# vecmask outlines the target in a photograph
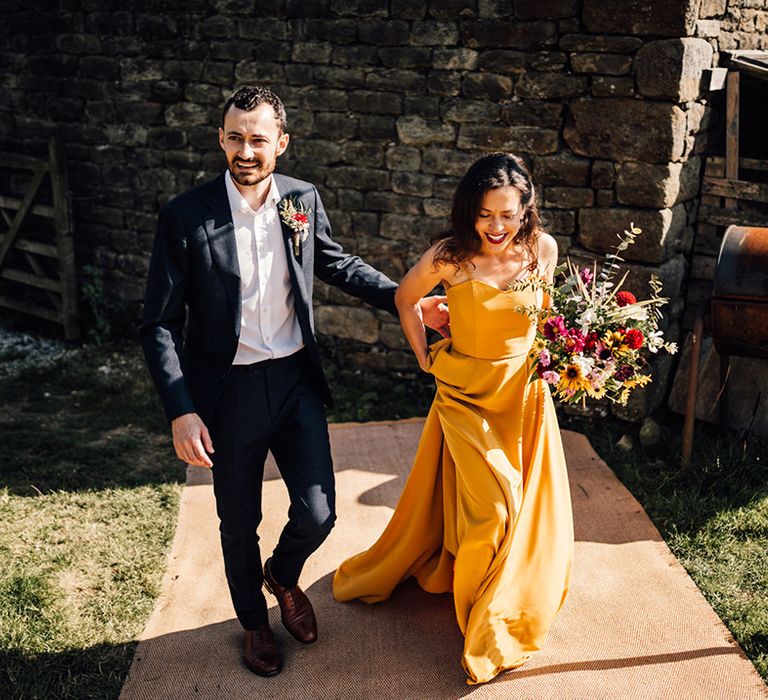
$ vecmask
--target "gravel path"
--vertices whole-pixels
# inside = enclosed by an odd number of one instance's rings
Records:
[[[0,324],[0,378],[13,376],[30,367],[39,367],[53,362],[66,355],[76,352],[77,349],[61,340],[34,336],[17,330],[11,330]]]

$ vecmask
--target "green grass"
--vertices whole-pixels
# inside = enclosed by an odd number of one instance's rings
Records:
[[[0,483],[0,656],[0,698],[117,698],[140,634],[159,591],[167,553],[174,531],[183,470],[171,451],[165,425],[141,359],[133,346],[106,348],[83,348],[44,368],[29,370],[0,382],[0,451],[4,455]]]
[[[625,426],[615,423],[586,426],[577,422],[573,425],[587,433],[600,454],[643,506],[675,555],[748,655],[763,678],[768,681],[768,443],[763,439],[743,440],[705,425],[697,426],[693,459],[686,472],[679,469],[681,419],[676,416],[664,416],[666,428],[665,442],[656,450],[647,452],[638,446],[626,453],[615,446]]]

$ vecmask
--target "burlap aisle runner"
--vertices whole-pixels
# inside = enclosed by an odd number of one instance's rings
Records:
[[[768,698],[766,686],[681,566],[674,558],[641,507],[594,452],[583,435],[563,431],[574,502],[577,545],[573,590],[542,651],[524,666],[483,686],[467,686],[459,662],[462,644],[449,595],[429,596],[410,581],[399,588],[391,600],[378,606],[336,603],[331,596],[332,573],[339,562],[370,544],[386,524],[412,460],[421,428],[419,420],[393,423],[333,426],[331,434],[337,477],[339,520],[330,538],[309,563],[300,581],[312,600],[319,620],[320,640],[307,648],[294,641],[282,627],[272,598],[271,623],[287,654],[284,672],[275,678],[261,679],[240,665],[240,629],[232,610],[223,573],[212,491],[206,471],[190,467],[163,593],[145,629],[121,696],[122,700],[277,698],[432,698],[599,699],[735,699]],[[288,499],[274,466],[268,469],[264,495],[263,552],[272,550],[286,516]]]

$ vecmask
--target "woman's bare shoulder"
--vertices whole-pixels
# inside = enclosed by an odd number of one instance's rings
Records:
[[[542,232],[538,234],[537,242],[540,254],[543,259],[548,260],[557,259],[558,251],[558,247],[556,239],[551,235],[545,232]]]

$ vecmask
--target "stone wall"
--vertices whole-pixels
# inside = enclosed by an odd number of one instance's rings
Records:
[[[681,297],[692,246],[701,161],[710,121],[700,79],[726,41],[740,45],[765,23],[765,12],[752,8],[758,1],[705,0],[449,0],[419,3],[406,0],[189,0],[166,12],[151,0],[65,0],[59,12],[32,12],[19,2],[0,29],[1,86],[8,97],[0,107],[0,149],[40,152],[48,135],[57,132],[66,141],[74,199],[80,264],[94,263],[106,271],[112,293],[127,301],[140,301],[157,210],[165,199],[217,174],[224,167],[215,132],[223,100],[238,83],[269,84],[287,103],[293,141],[279,169],[318,184],[339,241],[397,279],[419,257],[431,235],[446,226],[452,192],[465,167],[482,151],[504,149],[526,155],[534,172],[547,229],[557,237],[561,254],[587,260],[608,250],[631,220],[645,230],[640,242],[628,251],[632,286],[641,293],[652,273],[659,275],[672,302],[668,316],[673,336],[683,308]],[[364,307],[335,290],[319,286],[317,320],[327,350],[344,349],[347,360],[362,366],[415,369],[395,320]],[[668,367],[664,366],[636,412],[660,403]]]

